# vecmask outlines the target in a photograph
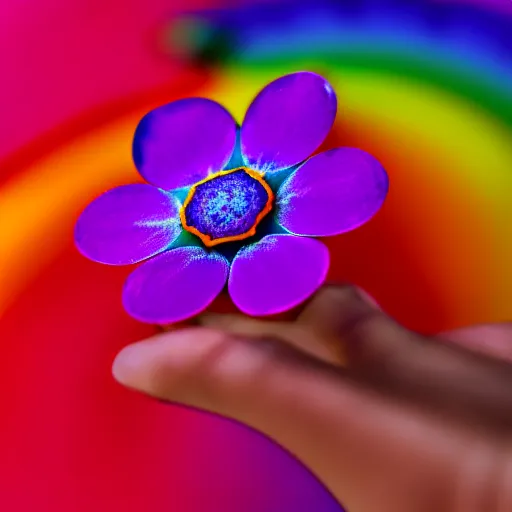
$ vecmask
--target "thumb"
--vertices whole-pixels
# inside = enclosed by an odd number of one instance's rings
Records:
[[[355,406],[349,403],[355,397],[349,398],[343,404],[343,393],[338,394],[338,375],[334,367],[309,357],[301,351],[282,342],[268,338],[244,337],[205,328],[191,328],[166,333],[124,348],[118,355],[113,364],[113,376],[123,385],[166,401],[179,403],[222,415],[239,421],[256,429],[274,439],[301,459],[329,486],[331,476],[340,472],[331,456],[332,442],[339,435],[331,417],[345,410],[350,423]],[[326,429],[333,430],[327,437]]]
[[[299,415],[307,402],[305,395],[312,393],[311,382],[324,387],[331,385],[330,381],[335,378],[335,369],[314,359],[286,344],[274,339],[246,337],[205,328],[189,328],[159,335],[151,339],[133,344],[123,349],[116,358],[113,365],[113,375],[121,384],[161,399],[181,403],[231,417],[271,434],[281,420],[278,411],[296,409]],[[304,397],[299,405],[296,398],[300,396]]]
[[[113,365],[114,376],[120,383],[158,398],[199,408],[238,420],[268,435],[301,459],[337,497],[354,510],[381,510],[381,497],[389,497],[388,510],[416,510],[411,504],[400,507],[394,498],[402,496],[404,487],[411,499],[419,492],[418,485],[434,477],[438,478],[452,469],[447,458],[459,460],[452,452],[458,447],[452,437],[437,450],[430,449],[426,454],[422,447],[436,445],[441,437],[439,427],[415,417],[419,413],[404,410],[401,405],[351,379],[340,369],[318,360],[291,346],[272,339],[245,338],[204,328],[193,328],[160,335],[150,340],[134,344],[121,351]],[[440,451],[444,456],[439,466]]]

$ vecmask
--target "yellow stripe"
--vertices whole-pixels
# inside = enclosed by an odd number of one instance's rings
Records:
[[[58,254],[69,241],[76,216],[92,197],[115,185],[138,180],[131,158],[131,143],[135,126],[146,111],[142,111],[118,120],[72,143],[33,165],[0,189],[0,277],[0,314],[33,277]],[[445,179],[454,180],[439,174],[447,169],[466,172],[468,183],[479,188],[494,216],[510,214],[507,192],[511,189],[512,150],[510,146],[510,134],[506,128],[471,105],[438,90],[391,76],[353,72],[345,75],[328,73],[339,97],[339,115],[363,119],[376,129],[383,125],[396,135],[400,145],[400,132],[414,133],[429,146],[438,148],[444,160],[442,167],[430,170],[441,186]],[[267,82],[283,72],[282,68],[265,73],[245,71],[242,76],[234,70],[227,70],[212,89],[204,91],[204,95],[214,98],[226,105],[240,122],[253,95]],[[504,243],[501,257],[512,257],[512,240],[509,223],[492,228]],[[512,273],[506,282],[511,285]]]

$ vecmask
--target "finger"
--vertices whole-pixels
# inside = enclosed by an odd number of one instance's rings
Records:
[[[251,318],[240,315],[228,315],[207,313],[200,316],[197,320],[199,325],[223,331],[227,333],[244,337],[271,338],[278,339],[306,353],[326,362],[334,364],[339,364],[341,357],[336,343],[332,340],[325,339],[329,337],[323,333],[317,332],[312,328],[291,322],[268,321]]]
[[[342,286],[332,285],[326,285],[317,293],[298,316],[297,322],[312,325],[324,330],[335,330],[338,326],[339,306],[347,302],[347,298],[361,300],[373,309],[381,309],[376,300],[361,288],[356,286],[346,285]]]
[[[121,383],[162,399],[197,407],[239,420],[261,431],[275,439],[306,463],[346,505],[355,510],[378,510],[384,500],[389,510],[416,510],[410,502],[409,507],[390,502],[397,497],[414,497],[419,485],[454,469],[451,464],[462,452],[460,434],[446,441],[439,426],[368,390],[343,376],[341,372],[283,344],[270,340],[243,339],[208,329],[189,329],[170,333],[125,348],[117,357],[112,370]],[[428,510],[440,510],[430,500],[427,495]],[[434,496],[440,496],[437,488]]]
[[[377,307],[354,287],[331,287],[322,289],[297,321],[335,333],[343,346],[347,359],[346,367],[350,373],[378,388],[413,401],[417,401],[434,408],[459,414],[470,420],[480,421],[482,415],[488,415],[496,424],[509,425],[512,420],[512,366],[486,357],[478,357],[473,353],[458,346],[449,345],[409,331],[398,324]]]
[[[163,399],[174,400],[228,415],[228,409],[237,413],[233,417],[252,423],[248,417],[263,398],[267,404],[268,394],[275,401],[281,401],[274,389],[274,380],[286,380],[287,374],[307,373],[316,368],[314,360],[282,343],[267,339],[243,338],[210,329],[190,328],[157,336],[147,341],[134,344],[124,349],[115,360],[113,368],[114,377],[122,383]],[[279,386],[286,396],[292,390]],[[327,364],[324,368],[328,373],[333,371]],[[272,388],[272,393],[265,392]]]
[[[316,296],[299,320],[302,324],[334,333],[338,337],[347,357],[347,368],[351,374],[375,387],[413,401],[417,401],[434,408],[461,415],[470,420],[480,421],[483,415],[506,427],[512,420],[511,394],[512,384],[511,368],[488,358],[479,358],[469,351],[420,336],[403,328],[378,309],[353,287],[326,287]]]
[[[449,342],[460,346],[472,351],[512,363],[512,323],[504,323],[500,324],[479,325],[446,332],[439,335],[440,340]]]
[[[297,318],[297,324],[307,327],[323,334],[323,340],[336,340],[338,354],[342,354],[347,358],[349,366],[353,368],[366,368],[373,371],[385,361],[397,353],[408,352],[412,350],[412,339],[414,335],[398,324],[381,310],[373,299],[360,289],[352,286],[326,286],[320,290]]]

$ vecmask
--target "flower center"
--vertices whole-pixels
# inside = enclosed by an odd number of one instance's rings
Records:
[[[203,243],[209,247],[222,243],[245,239],[255,234],[257,225],[271,209],[274,196],[269,186],[265,181],[260,173],[247,168],[242,167],[237,169],[219,172],[192,186],[181,209],[181,219],[184,229],[200,237]]]

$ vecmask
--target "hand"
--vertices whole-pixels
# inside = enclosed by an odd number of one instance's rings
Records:
[[[126,347],[118,356],[112,369],[118,382],[161,399],[182,403],[233,418],[267,434],[303,460],[350,512],[511,512],[512,504],[512,325],[485,326],[453,332],[439,338],[428,338],[402,328],[378,308],[362,291],[349,287],[327,287],[320,291],[294,322],[267,322],[235,316],[206,315],[199,320],[205,327],[181,329]]]

